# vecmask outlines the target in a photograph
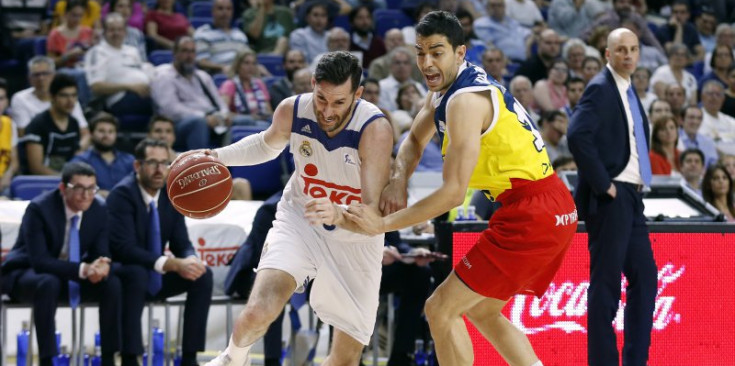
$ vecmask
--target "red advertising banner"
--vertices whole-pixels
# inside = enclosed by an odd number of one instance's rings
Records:
[[[658,292],[656,300],[649,365],[670,365],[681,366],[734,364],[735,358],[735,234],[675,233],[651,233],[651,239],[658,270]],[[589,259],[586,234],[577,234],[562,266],[546,293],[539,299],[528,296],[516,296],[506,306],[504,313],[513,324],[527,334],[538,356],[546,366],[561,365],[587,365],[587,290],[589,286]],[[489,343],[469,324],[475,352],[475,365],[501,365],[506,364]],[[475,242],[479,233],[453,233],[453,259],[456,264]],[[622,294],[621,305],[613,324],[618,338],[618,347],[622,350],[626,279],[621,277]]]

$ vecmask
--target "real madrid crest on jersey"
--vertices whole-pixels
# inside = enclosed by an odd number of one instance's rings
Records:
[[[301,155],[305,157],[309,157],[313,154],[313,150],[309,142],[310,141],[303,141],[299,149]]]

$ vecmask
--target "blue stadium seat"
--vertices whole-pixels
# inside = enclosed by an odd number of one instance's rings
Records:
[[[286,74],[283,65],[283,56],[278,55],[274,55],[258,54],[257,59],[258,63],[266,67],[267,70],[274,76],[286,76]]]
[[[697,61],[693,63],[693,64],[686,68],[686,70],[693,74],[694,77],[698,80],[700,80],[704,75],[704,62],[702,61]]]
[[[25,175],[21,175],[13,178],[10,189],[11,197],[15,199],[30,200],[44,192],[52,190],[57,188],[61,178],[58,176],[45,176]]]
[[[198,17],[206,17],[211,19],[212,15],[212,5],[213,5],[211,1],[197,1],[190,3],[188,8],[189,18]]]
[[[40,37],[35,37],[33,43],[34,43],[33,47],[34,56],[42,55],[46,55],[47,51],[47,39],[44,35]]]
[[[283,78],[284,77],[278,76],[272,76],[270,77],[266,77],[262,78],[263,81],[268,88],[269,88],[274,84]]]
[[[283,175],[289,173],[284,170],[284,164],[292,168],[292,157],[287,148],[279,157],[271,161],[261,164],[253,166],[234,166],[229,168],[233,177],[239,177],[249,179],[254,196],[259,197],[267,197],[280,190],[284,187]],[[264,130],[262,127],[248,126],[233,126],[231,130],[232,137],[232,141],[235,142],[250,135],[259,133]]]
[[[384,37],[386,32],[392,28],[396,28],[400,29],[404,27],[413,25],[413,20],[402,11],[394,9],[376,9],[373,13],[373,18],[375,26],[375,32],[379,37]]]
[[[387,8],[390,9],[401,9],[401,5],[402,1],[400,0],[387,0],[386,3]]]
[[[157,66],[162,64],[171,63],[173,59],[173,54],[171,50],[155,50],[148,55],[148,59],[153,65]]]
[[[196,29],[203,25],[207,24],[211,24],[212,19],[210,15],[209,17],[191,17],[189,18],[190,24],[194,29]],[[195,2],[191,5],[196,4]]]
[[[217,87],[218,88],[220,88],[223,83],[229,78],[228,75],[222,73],[218,73],[218,74],[213,75],[213,81]]]
[[[342,15],[335,17],[332,23],[333,27],[338,27],[342,28],[349,33],[351,30],[351,26],[349,21],[349,17],[346,15]]]

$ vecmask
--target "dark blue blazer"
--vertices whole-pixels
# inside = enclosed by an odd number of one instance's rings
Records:
[[[628,163],[630,156],[629,130],[624,105],[612,74],[606,66],[603,70],[591,79],[573,113],[568,130],[568,144],[578,168],[578,182],[575,188],[575,198],[580,218],[584,219],[589,214],[595,213],[598,198],[604,198],[613,178],[620,174]],[[641,116],[644,121],[644,128],[648,146],[650,146],[648,139],[650,133],[646,115],[636,93]]]
[[[15,281],[15,276],[23,271],[11,273],[14,269],[24,269],[31,268],[37,273],[53,274],[64,280],[79,280],[79,263],[59,259],[65,238],[66,213],[61,193],[58,188],[42,194],[32,200],[27,207],[23,217],[16,243],[7,256],[2,266],[3,275],[10,274],[4,281],[4,291],[10,292]],[[88,210],[83,213],[79,234],[80,240],[80,260],[89,264],[101,256],[110,256],[108,240],[107,211],[102,200],[95,198]]]
[[[107,205],[109,210],[110,244],[113,260],[128,264],[137,264],[149,269],[153,269],[155,262],[163,253],[151,253],[148,248],[149,213],[139,188],[135,173],[132,173],[119,182],[110,192],[107,198]],[[164,246],[168,243],[170,251],[177,257],[182,258],[196,253],[189,239],[183,215],[174,209],[168,198],[165,187],[160,192],[157,204],[160,222],[161,242]]]

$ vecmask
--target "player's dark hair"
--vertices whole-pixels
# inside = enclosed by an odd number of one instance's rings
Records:
[[[319,61],[314,74],[314,78],[317,83],[324,81],[334,85],[341,85],[349,79],[351,79],[351,90],[354,94],[360,84],[360,80],[362,76],[362,68],[358,59],[350,53],[345,51],[336,51],[325,54]]]
[[[453,49],[464,44],[464,33],[461,24],[456,16],[450,12],[442,11],[432,11],[424,16],[415,27],[416,34],[424,37],[428,37],[432,35],[442,35],[446,37]]]
[[[49,88],[49,91],[52,97],[55,97],[61,90],[69,87],[73,87],[78,90],[77,82],[74,77],[63,73],[59,73],[54,76]]]

